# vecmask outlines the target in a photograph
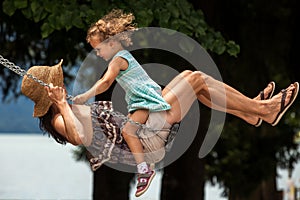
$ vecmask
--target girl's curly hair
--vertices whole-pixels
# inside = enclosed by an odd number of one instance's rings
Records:
[[[131,37],[130,37],[132,33],[136,28],[136,24],[132,22],[136,19],[132,13],[124,13],[122,10],[118,9],[113,9],[113,10],[91,25],[87,32],[87,36],[86,39],[88,43],[89,43],[92,37],[99,37],[99,38],[101,42],[105,40],[113,37],[119,41],[125,46],[129,46],[132,45]]]

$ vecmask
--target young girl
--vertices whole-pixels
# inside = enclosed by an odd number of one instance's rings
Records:
[[[131,45],[130,32],[136,29],[135,24],[133,24],[134,17],[131,13],[127,15],[120,10],[112,10],[111,12],[99,20],[89,28],[87,35],[87,42],[95,49],[97,56],[102,57],[105,61],[110,61],[108,66],[107,71],[101,79],[95,83],[95,85],[86,92],[77,96],[73,99],[75,103],[83,103],[95,95],[105,92],[115,80],[119,83],[126,93],[125,99],[128,105],[128,117],[135,122],[143,124],[147,121],[150,112],[157,112],[169,110],[172,107],[163,99],[160,86],[152,80],[131,54],[123,48]],[[137,166],[137,170],[139,174],[146,174],[144,179],[137,179],[139,180],[136,196],[139,196],[146,191],[145,183],[141,183],[140,181],[145,182],[148,187],[155,174],[155,172],[149,168],[144,159],[143,148],[142,144],[135,133],[138,127],[133,126],[129,121],[122,129],[122,135],[134,156]]]

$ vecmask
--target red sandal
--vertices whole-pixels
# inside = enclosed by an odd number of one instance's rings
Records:
[[[151,182],[153,179],[155,175],[156,174],[154,170],[152,170],[144,174],[138,174],[138,179],[137,190],[135,194],[136,197],[138,197],[145,193],[149,187]]]

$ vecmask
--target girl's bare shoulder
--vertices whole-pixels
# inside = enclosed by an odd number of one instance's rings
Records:
[[[121,70],[126,70],[128,67],[128,61],[125,59],[119,56],[118,56],[114,58],[109,65],[114,67],[116,66]]]

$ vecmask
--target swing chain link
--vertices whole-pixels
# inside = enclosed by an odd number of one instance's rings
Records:
[[[23,69],[18,66],[15,65],[15,64],[4,58],[2,57],[4,56],[0,55],[0,64],[1,64],[12,71],[19,75],[23,77],[24,76],[26,75],[27,77],[32,79],[38,83],[43,86],[45,86],[49,87],[49,85],[40,80],[34,76],[28,73]]]
[[[26,70],[23,69],[6,59],[1,55],[0,56],[0,64],[1,64],[5,67],[14,72],[20,76],[24,77],[25,75],[29,78],[33,80],[43,86],[49,87],[50,89],[50,85],[40,80],[36,77],[31,74],[27,73]],[[121,118],[123,120],[122,127],[124,127],[126,123],[126,122],[130,122],[130,123],[135,125],[144,129],[147,129],[153,131],[158,131],[146,126],[145,124],[142,124],[138,122],[136,122],[132,120],[128,117],[114,112],[112,111],[106,110],[104,111],[111,114],[115,117]],[[73,101],[73,98],[75,98],[71,95],[67,95],[67,100]],[[89,105],[88,103],[84,105]]]
[[[23,69],[6,59],[1,55],[0,56],[0,64],[1,64],[5,67],[14,72],[20,76],[24,77],[25,75],[29,78],[33,80],[41,85],[45,87],[49,87],[50,89],[50,85],[40,80],[36,77],[31,74],[27,73],[26,70]],[[67,100],[72,100],[74,97],[70,95],[67,95]]]

